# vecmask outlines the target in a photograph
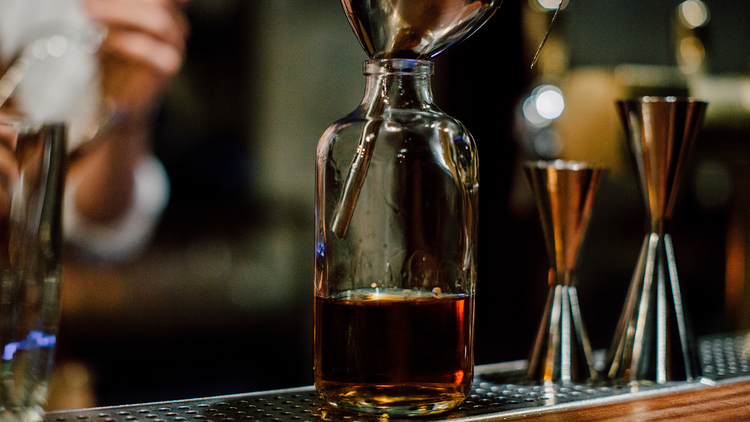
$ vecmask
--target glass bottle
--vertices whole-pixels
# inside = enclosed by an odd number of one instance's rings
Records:
[[[473,376],[474,293],[477,275],[476,246],[478,183],[478,160],[474,139],[460,122],[442,112],[433,102],[431,87],[432,63],[426,60],[386,59],[365,61],[364,70],[367,82],[363,101],[357,109],[328,128],[318,143],[316,169],[316,232],[314,376],[318,391],[331,406],[359,412],[405,416],[436,413],[456,407],[469,394]]]

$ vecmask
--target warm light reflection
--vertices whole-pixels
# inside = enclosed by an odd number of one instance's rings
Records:
[[[741,103],[746,110],[750,111],[750,81],[746,80],[742,85],[740,95],[741,99]]]
[[[695,28],[703,26],[707,24],[709,19],[709,11],[707,5],[703,2],[699,0],[685,0],[679,7],[679,15],[683,24],[690,28]]]
[[[680,67],[683,73],[688,74],[696,73],[700,69],[705,57],[705,50],[703,44],[698,38],[690,36],[684,38],[680,41],[678,50]]]
[[[745,223],[743,218],[732,216],[730,224],[736,230],[728,230],[726,236],[725,291],[724,304],[726,314],[733,324],[744,326],[741,320],[745,286],[746,272],[745,252],[747,247],[745,234],[743,230],[737,230],[738,226],[744,228]]]
[[[464,376],[464,371],[462,370],[458,370],[460,371],[456,371],[454,375],[454,384],[460,384],[463,382]]]

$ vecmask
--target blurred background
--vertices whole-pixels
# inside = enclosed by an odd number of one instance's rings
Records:
[[[171,179],[171,200],[149,248],[140,256],[125,263],[107,265],[70,262],[65,269],[59,363],[50,408],[72,408],[156,401],[302,386],[312,384],[312,320],[314,159],[317,140],[328,125],[357,107],[365,86],[360,64],[367,58],[351,31],[338,0],[191,0],[187,10],[192,29],[186,62],[161,103],[153,136],[155,150]],[[547,257],[531,191],[519,169],[525,160],[564,158],[607,165],[611,170],[601,189],[581,254],[579,285],[583,315],[594,348],[606,348],[611,339],[644,233],[644,212],[613,101],[635,95],[690,95],[710,102],[707,117],[683,184],[672,230],[680,277],[693,326],[698,335],[750,328],[750,207],[750,22],[750,4],[744,0],[634,0],[628,1],[566,0],[535,68],[529,68],[558,0],[507,0],[493,18],[469,40],[436,58],[434,91],[438,106],[467,125],[478,143],[481,170],[479,270],[476,323],[476,364],[527,358],[546,298]]]

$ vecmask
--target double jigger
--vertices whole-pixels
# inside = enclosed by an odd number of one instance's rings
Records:
[[[541,161],[527,164],[525,171],[535,195],[550,263],[548,281],[550,288],[542,320],[527,368],[527,379],[534,382],[579,382],[589,379],[597,379],[593,356],[581,314],[575,283],[575,267],[577,263],[578,251],[588,223],[596,191],[605,169],[577,162],[565,161],[545,162]]]
[[[528,363],[526,378],[529,383],[606,382],[635,386],[643,384],[696,380],[700,375],[693,338],[686,315],[676,267],[676,261],[668,226],[674,211],[675,201],[688,156],[703,119],[707,103],[690,99],[670,97],[645,97],[617,103],[646,209],[646,234],[603,372],[597,370],[579,304],[575,276],[579,248],[584,237],[597,189],[606,169],[573,161],[536,162],[527,164],[525,171],[535,196],[550,262],[549,279],[550,291],[540,327]]]

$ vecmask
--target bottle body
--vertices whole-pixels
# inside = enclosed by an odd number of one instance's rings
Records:
[[[320,140],[317,155],[315,309],[315,384],[322,396],[333,406],[363,412],[394,415],[430,414],[449,409],[461,402],[470,391],[473,374],[473,328],[476,273],[476,242],[478,175],[477,151],[472,138],[462,124],[433,106],[430,89],[431,64],[425,61],[393,59],[366,62],[367,87],[363,103],[353,113],[331,126]]]

